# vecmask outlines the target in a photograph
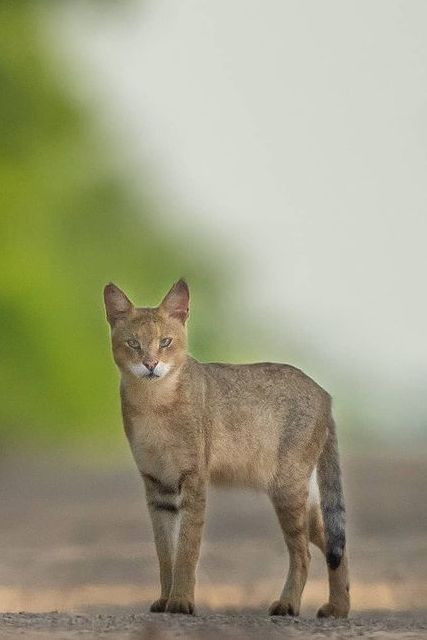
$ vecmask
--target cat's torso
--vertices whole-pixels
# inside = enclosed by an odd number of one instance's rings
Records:
[[[132,393],[122,391],[123,413],[126,432],[140,472],[151,475],[166,483],[176,481],[184,471],[197,467],[202,469],[213,484],[260,488],[266,488],[275,476],[279,465],[286,465],[287,452],[292,455],[295,447],[301,450],[301,440],[309,447],[316,426],[315,418],[322,403],[328,404],[329,396],[309,378],[294,368],[276,364],[241,365],[201,364],[192,359],[180,378],[180,387],[175,394],[165,389],[164,394],[147,397],[135,388]],[[155,382],[157,392],[161,390],[160,383]]]

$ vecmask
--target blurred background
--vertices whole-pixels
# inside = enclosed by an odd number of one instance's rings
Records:
[[[288,362],[305,370],[334,396],[347,479],[356,581],[356,607],[413,607],[427,601],[424,488],[426,455],[427,301],[425,293],[427,218],[427,4],[421,0],[298,1],[218,0],[91,2],[34,0],[0,4],[0,181],[2,194],[0,270],[1,358],[0,447],[5,498],[0,593],[6,609],[67,608],[146,601],[154,591],[156,568],[149,523],[141,505],[143,496],[122,432],[117,389],[118,377],[112,361],[102,301],[102,286],[112,279],[139,305],[156,305],[175,279],[185,275],[192,291],[190,342],[192,354],[202,360],[237,361],[271,360]],[[277,558],[283,548],[275,523],[265,515],[262,498],[245,495],[244,502],[215,493],[212,508],[224,525],[210,525],[201,571],[205,606],[256,604],[280,588]],[[239,551],[243,571],[224,587],[232,545],[257,512],[256,525]],[[275,540],[268,570],[252,552],[257,539]]]

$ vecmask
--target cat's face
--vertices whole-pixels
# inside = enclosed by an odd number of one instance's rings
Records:
[[[187,340],[185,323],[188,316],[189,306],[189,291],[185,282],[181,280],[172,287],[158,308],[136,308],[119,288],[112,284],[107,285],[104,290],[104,298],[108,321],[111,326],[112,347],[114,359],[120,370],[137,378],[152,382],[159,381],[182,364],[186,358]]]

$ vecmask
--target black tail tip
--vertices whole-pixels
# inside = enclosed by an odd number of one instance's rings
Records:
[[[331,570],[336,570],[339,566],[341,562],[342,558],[342,551],[341,549],[337,551],[331,551],[326,554],[326,558],[327,564]]]

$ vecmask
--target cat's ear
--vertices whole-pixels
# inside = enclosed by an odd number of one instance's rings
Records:
[[[112,283],[108,283],[104,289],[104,299],[107,319],[110,325],[113,326],[119,318],[123,318],[130,314],[134,308],[133,305],[124,293],[117,286]]]
[[[174,284],[161,303],[160,308],[164,310],[169,315],[177,318],[184,324],[188,318],[189,312],[189,289],[187,283],[182,279]]]

